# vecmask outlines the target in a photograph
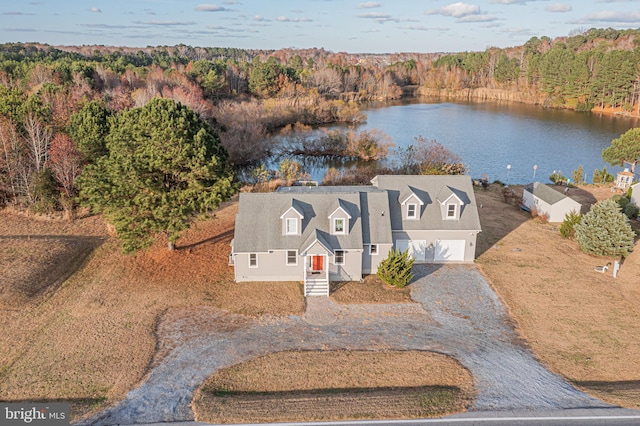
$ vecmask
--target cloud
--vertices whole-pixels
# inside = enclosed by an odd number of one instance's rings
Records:
[[[517,4],[521,5],[525,5],[528,3],[539,1],[548,1],[546,0],[491,0],[491,2],[489,3],[495,4],[512,5]]]
[[[360,9],[376,8],[381,7],[381,3],[377,2],[370,1],[368,2],[361,3],[357,5],[357,8]]]
[[[197,23],[194,21],[165,21],[153,20],[151,21],[135,21],[132,23],[140,25],[161,26],[185,26],[194,25]]]
[[[627,2],[638,1],[636,0],[598,0],[597,3],[618,3]]]
[[[90,12],[95,13],[102,13],[102,10],[100,8],[96,7],[93,7],[89,9]]]
[[[600,11],[586,16],[569,22],[569,23],[574,24],[609,23],[632,24],[640,24],[640,12]]]
[[[240,5],[241,3],[239,1],[235,0],[228,0],[221,2],[226,5]]]
[[[386,22],[393,21],[391,22],[396,22],[400,21],[396,18],[395,18],[388,14],[379,12],[367,12],[369,13],[364,13],[356,15],[360,18],[368,19],[372,19],[381,24]]]
[[[473,15],[477,15],[481,14],[480,7],[477,5],[468,4],[460,2],[450,4],[439,9],[435,9],[426,11],[425,14],[430,15],[440,15],[453,17],[457,18],[461,18],[467,16]]]
[[[228,9],[218,5],[208,4],[200,4],[194,8],[195,11],[204,12],[219,12],[228,11]]]
[[[280,16],[276,18],[277,21],[282,22],[312,22],[312,20],[306,17],[296,18],[289,18],[285,16]]]
[[[399,27],[400,29],[414,31],[449,31],[450,29],[451,28],[441,27],[431,27],[421,26],[405,25],[407,26],[403,26]]]
[[[456,22],[461,23],[465,23],[486,22],[491,22],[496,21],[499,19],[497,17],[486,15],[469,15],[460,18],[456,20]]]
[[[33,13],[29,13],[23,12],[11,11],[9,12],[3,12],[2,15],[22,16],[33,16],[37,14]]]
[[[266,20],[265,19],[263,16],[259,15],[255,15],[253,18],[254,21],[262,22]]]
[[[571,5],[564,4],[560,3],[554,3],[556,4],[551,4],[545,7],[546,12],[559,13],[572,11]]]

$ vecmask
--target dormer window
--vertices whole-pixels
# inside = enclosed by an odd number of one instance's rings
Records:
[[[298,233],[298,219],[296,218],[286,218],[286,235],[297,235]]]
[[[349,221],[352,217],[350,213],[349,209],[346,203],[342,200],[338,199],[335,205],[335,209],[328,215],[330,230],[331,235],[347,235],[349,231],[350,223]]]
[[[449,204],[447,205],[447,209],[446,218],[449,219],[456,219],[457,217],[457,208],[456,204]]]
[[[407,219],[416,219],[417,217],[417,205],[415,204],[407,204]]]

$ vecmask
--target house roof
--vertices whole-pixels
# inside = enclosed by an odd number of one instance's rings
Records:
[[[546,185],[539,182],[534,182],[524,187],[524,190],[532,194],[550,205],[555,204],[565,199],[570,198],[563,194],[551,188]]]
[[[236,219],[234,242],[234,251],[239,253],[254,252],[265,252],[269,250],[306,249],[305,245],[313,242],[317,235],[322,235],[322,243],[332,249],[363,249],[363,244],[374,243],[392,243],[390,220],[377,221],[373,226],[368,222],[389,211],[388,200],[384,191],[365,191],[280,191],[273,193],[240,193],[238,213]],[[294,199],[298,208],[302,210],[303,217],[300,235],[283,235],[281,215],[291,207]],[[348,233],[344,235],[331,235],[329,215],[335,211],[338,205],[346,210],[351,216]]]
[[[372,181],[373,185],[380,189],[387,190],[390,202],[391,224],[393,230],[461,230],[480,231],[481,229],[471,178],[465,175],[378,175]],[[424,204],[420,210],[420,218],[416,220],[403,220],[400,205],[397,201],[400,195],[410,186],[413,192],[419,192]],[[443,218],[438,199],[444,197],[443,202],[452,195],[454,195],[464,203],[459,220],[447,220]]]

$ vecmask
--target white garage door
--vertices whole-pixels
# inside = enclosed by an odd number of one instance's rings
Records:
[[[403,252],[409,249],[409,255],[419,262],[425,260],[426,250],[426,240],[396,240],[396,247],[399,251]]]
[[[435,262],[450,261],[464,261],[465,245],[465,240],[441,240],[436,242],[435,254],[434,259]]]

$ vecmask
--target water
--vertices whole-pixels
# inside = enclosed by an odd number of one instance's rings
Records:
[[[610,166],[602,160],[601,153],[613,140],[631,128],[640,126],[639,119],[551,109],[515,103],[477,102],[457,103],[436,101],[429,103],[405,103],[364,110],[368,118],[366,123],[356,127],[357,131],[368,129],[381,129],[393,138],[396,146],[405,147],[413,143],[416,136],[421,135],[429,140],[434,139],[461,157],[468,167],[470,175],[477,179],[486,173],[491,181],[497,180],[512,184],[522,184],[537,180],[548,182],[549,175],[556,170],[569,178],[573,170],[582,165],[587,182],[591,182],[594,170],[606,165],[608,170],[614,174],[622,168]],[[321,181],[328,165],[315,163],[309,165],[307,170],[314,179]]]

